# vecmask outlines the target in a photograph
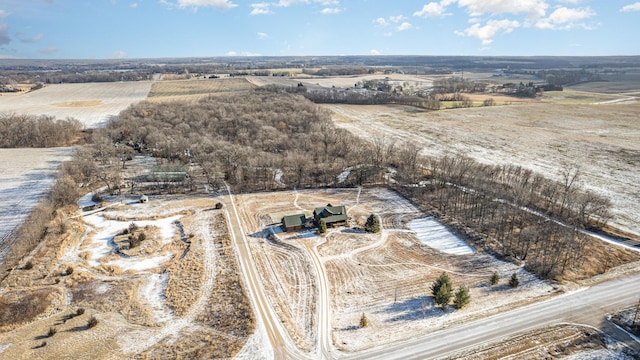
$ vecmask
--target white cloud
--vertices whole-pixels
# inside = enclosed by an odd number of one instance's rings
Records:
[[[526,14],[532,18],[539,18],[544,16],[549,5],[547,4],[545,0],[458,0],[458,5],[467,9],[471,16],[478,16],[486,13],[495,14]]]
[[[400,24],[396,29],[398,32],[403,31],[409,30],[409,29],[413,28],[413,25],[408,22],[404,22]]]
[[[398,23],[406,19],[407,18],[402,15],[399,15],[395,16],[389,16],[389,21],[393,22],[394,23]]]
[[[540,20],[536,22],[536,27],[543,29],[570,29],[577,26],[588,28],[588,26],[579,21],[587,19],[596,15],[596,13],[588,7],[586,8],[574,9],[563,7],[559,7],[548,17]]]
[[[270,9],[270,4],[268,3],[255,3],[250,5],[253,9],[250,13],[250,15],[264,15],[273,13]]]
[[[441,1],[440,3],[436,2],[431,2],[431,3],[424,5],[422,9],[419,11],[414,12],[413,16],[422,17],[438,17],[446,15],[446,11],[447,7]]]
[[[462,32],[456,32],[456,34],[465,36],[473,37],[481,40],[484,46],[490,45],[494,41],[493,37],[499,33],[511,33],[516,28],[520,27],[521,25],[517,20],[490,20],[483,26],[477,23],[466,29]]]
[[[322,11],[321,9],[321,13],[326,15],[331,14],[337,14],[341,12],[342,10],[342,9],[335,7],[337,8],[324,8]]]
[[[132,8],[137,8],[139,4],[137,3],[131,3],[129,6]]]
[[[627,12],[640,11],[640,2],[636,2],[636,3],[624,6],[620,11],[625,12]]]
[[[230,51],[226,53],[226,56],[237,56],[237,52],[233,51]]]
[[[197,9],[201,7],[210,7],[222,10],[228,10],[238,6],[229,0],[178,0],[177,5],[180,8],[190,8]]]
[[[315,3],[320,4],[324,6],[336,5],[340,4],[338,0],[279,0],[279,2],[275,4],[276,6],[283,7],[287,7],[292,5],[303,4],[308,4]]]
[[[109,56],[112,59],[123,59],[128,58],[128,54],[126,52],[122,51],[117,51],[113,53]]]
[[[267,39],[269,37],[268,34],[262,32],[258,32],[257,34],[259,39]]]
[[[370,55],[380,55],[381,53],[381,52],[375,49],[372,49],[369,51]]]
[[[23,43],[34,43],[42,39],[45,36],[42,34],[37,34],[30,37],[28,37],[23,33],[22,32],[18,32],[17,34],[16,32],[16,37]]]
[[[380,17],[376,19],[375,22],[381,26],[385,27],[389,25],[389,24],[386,19]]]

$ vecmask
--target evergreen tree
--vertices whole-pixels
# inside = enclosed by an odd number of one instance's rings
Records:
[[[380,232],[381,229],[379,217],[374,214],[371,214],[368,218],[365,224],[365,230],[368,232],[372,233],[376,233]]]
[[[519,286],[519,280],[516,273],[513,273],[509,281],[509,283],[510,287],[515,288]]]
[[[451,298],[453,289],[452,284],[447,274],[444,271],[432,285],[431,288],[432,294],[437,305],[444,307],[448,304]]]
[[[456,309],[460,309],[469,304],[470,300],[470,294],[468,288],[463,285],[458,288],[458,289],[455,294],[454,299],[454,306]]]
[[[368,326],[368,320],[363,312],[361,319],[360,320],[360,327],[363,328]]]
[[[319,223],[319,231],[321,234],[325,234],[327,232],[327,228],[326,221],[323,219],[321,219]]]
[[[494,272],[491,277],[490,280],[491,285],[496,285],[499,281],[499,274],[496,272]]]

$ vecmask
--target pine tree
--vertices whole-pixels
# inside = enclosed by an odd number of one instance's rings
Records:
[[[363,312],[361,319],[360,320],[360,327],[363,328],[367,327],[368,325],[368,320]]]
[[[456,309],[460,309],[469,304],[470,300],[470,294],[468,288],[463,285],[458,288],[458,289],[455,294],[454,301],[454,306]]]
[[[380,232],[381,229],[379,217],[374,214],[371,214],[368,218],[365,224],[365,230],[368,232],[372,233],[376,233]]]
[[[510,287],[515,288],[519,286],[519,280],[516,273],[513,273],[509,281],[509,283]]]
[[[319,223],[319,230],[320,234],[325,234],[327,232],[327,228],[326,221],[323,219],[321,219]]]
[[[451,298],[453,288],[450,280],[447,274],[444,271],[432,285],[431,288],[432,294],[437,305],[444,307],[448,304]]]
[[[491,285],[496,285],[499,281],[500,278],[498,273],[496,272],[494,272],[491,277],[490,280]]]

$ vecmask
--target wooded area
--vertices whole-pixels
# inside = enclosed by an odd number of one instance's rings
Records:
[[[56,120],[55,118],[48,116],[41,116],[6,114],[0,114],[0,147],[5,148],[36,147],[41,148],[67,146],[71,144],[79,135],[84,126],[81,122],[75,119]]]

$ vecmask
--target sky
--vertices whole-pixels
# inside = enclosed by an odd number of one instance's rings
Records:
[[[640,1],[630,0],[447,0],[433,1],[411,0],[119,0],[0,0],[0,58],[59,59],[159,58],[164,57],[370,55],[567,56],[640,55]]]

